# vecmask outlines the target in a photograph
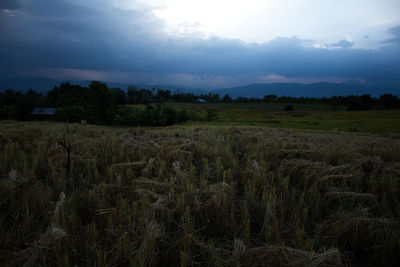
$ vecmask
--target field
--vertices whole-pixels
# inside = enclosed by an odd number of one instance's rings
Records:
[[[400,266],[400,204],[399,200],[400,180],[400,140],[398,135],[290,130],[256,126],[182,126],[159,128],[127,128],[41,122],[23,122],[3,121],[0,125],[0,261],[6,266],[284,266]],[[220,114],[221,121],[228,114]]]
[[[282,111],[287,104],[277,103],[219,104],[214,104],[210,103],[206,104],[171,103],[174,107],[183,108],[192,111],[204,117],[207,109],[216,111],[219,118],[210,125],[243,125],[266,126],[276,128],[286,128],[337,131],[357,132],[380,133],[400,133],[400,110],[346,111],[344,107],[338,107],[338,111],[331,111],[331,105],[299,104],[292,104],[295,110],[290,112]],[[189,122],[188,125],[198,125],[198,122],[194,123]],[[209,125],[211,123],[204,123]]]

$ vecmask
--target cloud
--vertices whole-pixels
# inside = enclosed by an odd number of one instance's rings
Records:
[[[329,43],[328,47],[335,48],[339,48],[348,49],[352,47],[353,47],[354,43],[349,41],[345,39],[343,39],[336,43],[330,44]]]
[[[129,83],[134,76],[134,73],[127,73],[115,71],[101,71],[81,69],[52,68],[54,69],[38,69],[24,73],[28,76],[41,77],[47,77],[51,78],[55,80],[91,80],[113,82],[120,82]]]
[[[382,42],[386,44],[391,44],[400,45],[400,26],[396,26],[398,27],[393,27],[388,30],[387,32],[392,35],[392,36],[393,37],[386,40]]]
[[[400,61],[398,56],[400,49],[387,45],[375,50],[356,49],[351,41],[343,40],[330,44],[329,49],[313,47],[316,41],[295,37],[280,37],[264,43],[247,43],[240,40],[223,38],[212,36],[206,38],[197,33],[196,24],[184,26],[184,31],[191,33],[180,36],[167,35],[164,31],[164,24],[150,9],[140,8],[133,1],[117,1],[69,0],[44,0],[23,2],[13,18],[0,12],[0,76],[21,75],[38,75],[60,79],[92,79],[150,84],[165,83],[199,87],[225,87],[257,82],[290,81],[340,81],[348,79],[362,78],[371,83],[380,84],[400,84]],[[398,43],[400,26],[388,30],[394,37],[384,44]]]
[[[337,83],[341,83],[349,80],[348,78],[338,77],[310,77],[312,76],[306,77],[286,77],[281,75],[271,74],[270,75],[262,76],[256,78],[256,83],[296,83],[307,84],[323,82]]]

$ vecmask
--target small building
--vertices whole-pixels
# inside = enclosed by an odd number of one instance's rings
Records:
[[[34,109],[31,113],[30,111],[30,116],[32,119],[39,120],[44,120],[51,119],[55,114],[56,108],[34,108]]]
[[[29,114],[34,115],[55,115],[55,112],[56,108],[34,108],[34,110]]]
[[[207,101],[205,99],[199,98],[195,101],[198,103],[207,103]]]

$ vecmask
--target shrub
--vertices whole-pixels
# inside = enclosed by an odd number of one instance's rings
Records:
[[[218,119],[218,116],[217,111],[213,110],[207,109],[206,120],[209,121],[213,121]]]
[[[115,120],[117,124],[133,126],[167,126],[172,125],[176,123],[181,123],[189,120],[191,113],[189,113],[185,110],[178,111],[172,107],[162,105],[158,105],[155,107],[149,105],[144,109],[140,110],[136,110],[132,108],[128,107],[119,107],[116,113]]]
[[[126,106],[122,106],[117,108],[115,119],[115,123],[122,125],[137,126],[139,123],[139,113],[138,111]]]

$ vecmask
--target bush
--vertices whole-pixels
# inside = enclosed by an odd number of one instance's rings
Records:
[[[213,110],[207,109],[206,120],[209,121],[213,121],[218,119],[218,116],[217,111]]]
[[[154,109],[154,117],[158,119],[158,121],[156,121],[156,125],[163,125],[161,126],[168,125],[172,125],[177,122],[177,114],[178,114],[177,110],[171,107],[167,106],[165,106],[157,105],[156,109]]]
[[[179,123],[187,121],[190,119],[190,114],[185,110],[179,110],[176,115],[176,122]]]
[[[190,119],[190,114],[186,110],[182,110],[178,111],[172,107],[168,106],[158,105],[155,108],[149,105],[144,109],[140,110],[136,110],[132,108],[128,107],[119,107],[115,117],[115,121],[117,124],[133,126],[167,126],[172,125],[176,123],[181,123],[186,121]]]
[[[122,125],[136,126],[139,125],[139,113],[138,111],[126,106],[122,106],[117,108],[115,119],[115,123]]]

